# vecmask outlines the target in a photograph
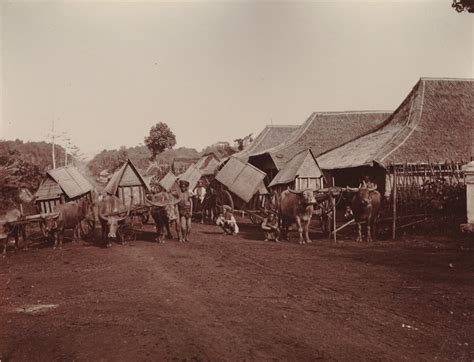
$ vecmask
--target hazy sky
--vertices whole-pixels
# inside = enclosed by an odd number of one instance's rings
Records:
[[[474,14],[457,14],[451,7],[451,0],[415,2],[361,1],[342,2],[333,0],[325,2],[192,2],[188,3],[128,2],[1,2],[1,104],[0,139],[44,140],[54,118],[58,128],[67,133],[88,156],[103,149],[140,144],[152,125],[159,121],[167,122],[177,137],[178,145],[200,148],[220,140],[230,141],[253,131],[255,135],[267,124],[300,124],[314,111],[373,110],[390,110],[396,108],[420,77],[474,77]]]

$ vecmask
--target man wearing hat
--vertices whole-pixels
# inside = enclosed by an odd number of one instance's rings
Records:
[[[180,193],[179,196],[180,200],[178,204],[178,209],[180,217],[181,228],[182,232],[182,238],[179,242],[189,242],[189,236],[191,229],[191,221],[193,205],[192,200],[192,195],[189,189],[189,182],[185,180],[179,180]]]
[[[228,205],[224,205],[222,208],[222,212],[218,217],[216,221],[216,224],[222,228],[224,232],[224,234],[230,235],[234,235],[238,234],[239,230],[238,226],[232,212],[232,208]]]

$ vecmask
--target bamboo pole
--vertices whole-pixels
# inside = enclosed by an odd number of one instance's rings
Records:
[[[393,204],[393,211],[392,230],[392,239],[394,240],[396,237],[396,227],[397,207],[397,173],[396,166],[394,167],[393,184],[393,196],[392,200]]]
[[[335,198],[332,194],[332,191],[331,194],[331,199],[333,206],[333,225],[334,233],[333,235],[334,239],[334,243],[337,244],[337,238],[336,233],[337,235],[336,224],[336,202]],[[332,185],[334,188],[335,184],[334,175],[332,178]]]

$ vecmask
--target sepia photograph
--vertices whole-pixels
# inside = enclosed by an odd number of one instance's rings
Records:
[[[0,361],[474,361],[474,0],[187,0],[0,0]]]

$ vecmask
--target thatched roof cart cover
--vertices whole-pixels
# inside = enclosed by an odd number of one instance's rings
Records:
[[[196,186],[197,182],[201,179],[202,175],[202,172],[194,165],[192,165],[188,167],[188,168],[183,174],[179,175],[179,180],[184,180],[188,182],[189,182],[189,190],[193,190]]]
[[[297,177],[318,178],[323,176],[322,172],[311,149],[306,149],[301,152],[293,157],[278,173],[269,185],[271,187],[282,184],[287,184],[293,182]]]
[[[469,160],[473,141],[472,135],[474,124],[474,79],[439,79],[421,78],[395,112],[382,124],[373,130],[319,156],[317,160],[321,168],[326,170],[350,168],[378,164],[384,167],[393,163],[406,163],[458,161]]]
[[[254,154],[258,154],[266,150],[276,146],[280,144],[286,140],[298,129],[299,125],[267,125],[247,148],[233,155],[235,157],[240,159],[245,162],[247,162],[249,157]]]
[[[66,166],[50,170],[47,172],[47,176],[40,186],[36,193],[37,200],[46,200],[58,198],[63,193],[70,199],[72,199],[85,194],[91,191],[93,187],[81,173],[73,166]]]
[[[313,152],[316,156],[349,140],[371,129],[380,124],[390,116],[391,112],[383,111],[353,111],[349,112],[315,112],[295,131],[283,142],[272,148],[263,151],[259,153],[253,153],[249,158],[249,162],[253,164],[257,164],[260,157],[270,157],[278,170],[282,169],[285,164],[297,154],[306,149],[311,148]]]
[[[147,184],[137,169],[131,161],[132,160],[127,160],[119,170],[115,172],[111,179],[104,189],[108,194],[115,195],[119,186],[142,186],[148,190]]]
[[[266,175],[264,172],[249,164],[235,157],[230,157],[230,158],[223,168],[217,173],[216,180],[223,184],[225,186],[233,193],[245,202],[249,202],[252,197],[258,192],[262,193],[263,180]]]
[[[175,184],[176,186],[177,178],[170,170],[159,182],[159,185],[165,189],[167,191],[171,191],[171,190]]]
[[[195,165],[197,169],[201,171],[203,176],[207,176],[214,175],[220,163],[219,159],[214,153],[211,153],[204,155],[199,159]]]

